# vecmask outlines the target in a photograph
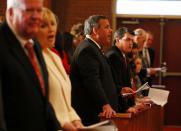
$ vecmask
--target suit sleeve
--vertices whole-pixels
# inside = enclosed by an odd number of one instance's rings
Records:
[[[81,75],[83,79],[83,84],[87,91],[95,102],[101,106],[102,106],[109,103],[106,95],[102,86],[101,80],[101,76],[100,69],[101,71],[100,61],[96,53],[89,49],[85,49],[80,53],[78,58],[77,60],[77,64]]]
[[[5,120],[4,120],[4,112],[3,112],[3,100],[2,100],[2,83],[1,83],[1,74],[0,74],[0,129],[1,131],[6,131],[6,124],[5,124]],[[1,72],[0,72],[1,73]]]

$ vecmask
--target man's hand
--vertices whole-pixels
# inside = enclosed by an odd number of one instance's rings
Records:
[[[157,72],[155,68],[149,68],[149,75],[151,76],[156,75]]]
[[[116,115],[116,113],[109,104],[107,104],[103,106],[103,110],[102,115],[106,117],[106,118],[110,118],[114,115]]]
[[[134,93],[134,91],[129,87],[123,87],[121,91],[121,94],[126,93]]]

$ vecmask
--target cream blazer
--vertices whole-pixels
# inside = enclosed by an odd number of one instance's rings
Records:
[[[55,111],[56,116],[62,127],[63,127],[66,122],[71,122],[75,120],[80,120],[80,118],[75,111],[71,105],[71,83],[69,78],[67,74],[66,73],[61,61],[60,57],[50,50],[49,51],[49,48],[47,52],[43,51],[43,54],[48,71],[49,75],[49,100],[53,107]]]

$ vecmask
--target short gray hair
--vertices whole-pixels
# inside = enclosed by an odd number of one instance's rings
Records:
[[[18,7],[20,4],[20,0],[7,0],[7,9],[14,7]]]
[[[12,8],[12,7],[15,8],[20,7],[22,2],[22,0],[7,0],[7,9]]]
[[[136,29],[134,31],[135,36],[146,36],[146,31],[144,29],[140,28]]]
[[[100,19],[109,19],[105,16],[101,15],[93,15],[91,16],[87,19],[85,20],[84,27],[84,31],[85,35],[90,35],[92,33],[93,27],[98,28],[99,28],[100,25],[99,24]]]

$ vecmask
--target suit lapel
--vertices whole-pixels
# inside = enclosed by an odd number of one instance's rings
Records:
[[[88,42],[89,44],[90,42],[90,46],[91,46],[101,54],[102,54],[101,49],[95,44],[97,43],[95,43],[90,39],[86,38],[86,39]]]
[[[26,70],[27,76],[28,74],[31,78],[31,81],[32,79],[35,83],[39,83],[39,81],[37,77],[33,67],[28,57],[25,52],[21,46],[20,42],[17,40],[15,36],[6,24],[5,28],[4,34],[5,32],[5,37],[8,37],[4,39],[7,39],[7,45],[9,49],[11,54],[13,55],[11,56],[14,56],[18,63],[22,65],[22,67]],[[41,92],[41,91],[39,88],[38,90]]]
[[[12,35],[10,40],[9,38],[9,44],[10,52],[12,53],[12,57],[13,55],[17,60],[26,70],[29,75],[31,75],[31,77],[34,77],[36,75],[34,71],[33,67],[30,62],[28,57],[25,53],[22,47],[21,46],[21,45],[17,39],[13,36]]]

